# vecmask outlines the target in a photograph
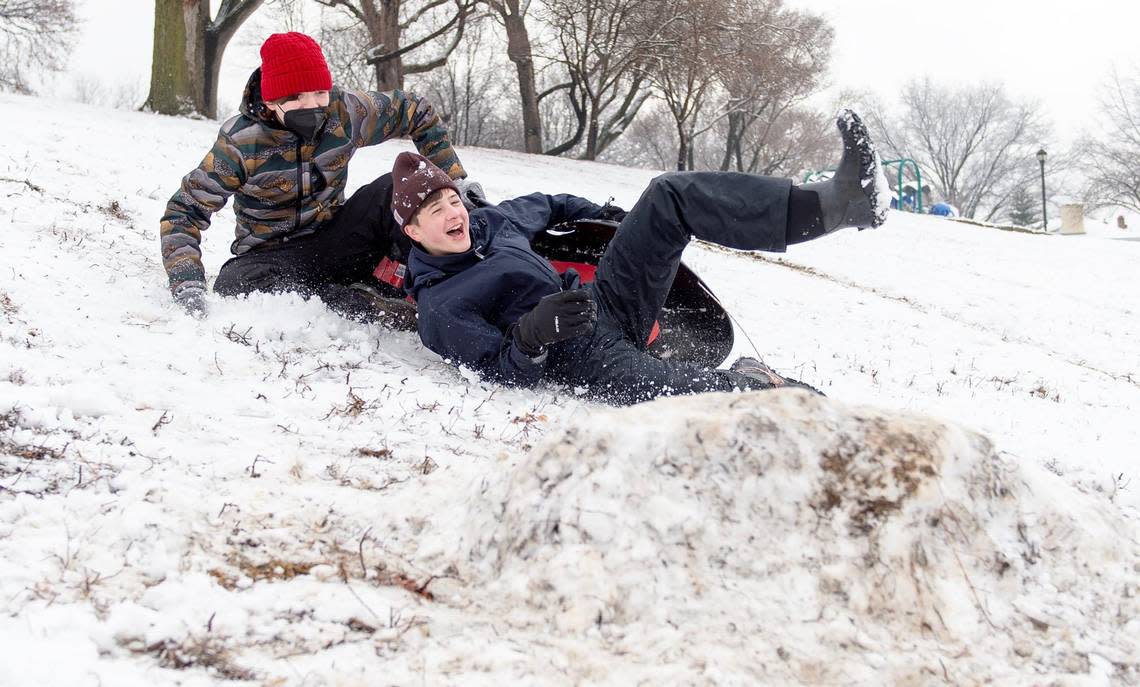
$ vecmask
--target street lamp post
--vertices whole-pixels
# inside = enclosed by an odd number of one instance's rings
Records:
[[[1041,174],[1042,211],[1043,213],[1043,230],[1048,232],[1047,212],[1045,178],[1045,163],[1047,156],[1047,152],[1042,148],[1035,154],[1040,164]]]

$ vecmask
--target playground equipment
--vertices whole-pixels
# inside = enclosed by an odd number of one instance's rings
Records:
[[[902,158],[893,160],[882,161],[881,165],[885,167],[892,165],[898,165],[897,180],[897,204],[899,209],[905,209],[904,196],[904,171],[907,164],[911,165],[916,178],[916,185],[914,211],[918,213],[923,213],[922,187],[923,188],[920,168],[914,160],[909,158]],[[825,173],[834,172],[834,168],[819,170],[810,170],[804,175],[803,184],[811,180],[819,180]]]
[[[920,168],[914,160],[909,158],[900,158],[900,159],[884,161],[881,164],[885,167],[898,164],[897,180],[898,206],[901,210],[904,206],[903,199],[904,173],[905,167],[909,163],[913,169],[916,179],[915,212],[923,213],[922,187],[923,188]]]

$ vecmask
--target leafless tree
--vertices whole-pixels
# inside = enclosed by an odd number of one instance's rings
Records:
[[[475,10],[476,0],[315,0],[318,4],[342,11],[355,24],[363,27],[367,40],[367,47],[363,52],[363,60],[374,68],[377,89],[384,90],[402,88],[405,76],[429,72],[444,65],[461,40],[468,21]],[[408,61],[413,53],[421,55],[421,48],[433,47],[436,51],[417,62]],[[437,47],[440,41],[446,41],[445,45]]]
[[[31,88],[28,82],[28,70],[59,71],[64,67],[68,53],[68,45],[78,26],[73,0],[0,0],[0,89],[30,94]]]
[[[821,16],[784,7],[782,0],[731,0],[734,26],[724,34],[730,59],[722,71],[722,84],[727,94],[727,126],[720,169],[750,172],[761,172],[778,168],[773,162],[784,154],[770,147],[788,113],[820,87],[828,66],[833,30]]]
[[[346,15],[329,11],[333,16],[323,16],[327,13],[323,10],[317,37],[337,85],[360,90],[368,90],[376,88],[376,69],[367,62],[367,53],[371,44],[371,40],[366,26]]]
[[[155,0],[155,21],[150,91],[144,107],[156,112],[175,115],[198,114],[213,118],[217,115],[217,87],[222,56],[229,41],[240,26],[262,5],[263,0],[222,0],[215,17],[210,20],[210,0]]]
[[[1103,89],[1101,100],[1103,130],[1099,135],[1087,137],[1079,147],[1085,155],[1083,167],[1089,183],[1086,199],[1095,206],[1116,205],[1140,212],[1140,69],[1134,69],[1132,73],[1124,75],[1114,69]]]
[[[489,45],[495,38],[491,33],[492,25],[475,25],[467,31],[463,41],[444,67],[421,76],[409,85],[418,93],[427,97],[440,113],[447,125],[450,139],[454,144],[500,148],[517,149],[521,147],[517,102],[508,95],[510,81],[502,75],[508,68],[504,59]]]
[[[678,144],[674,163],[677,170],[693,169],[695,165],[693,143],[699,133],[698,124],[700,113],[708,104],[710,95],[725,64],[728,42],[723,39],[731,24],[730,5],[719,0],[676,0],[677,16],[662,32],[664,43],[662,50],[647,66],[647,72],[657,94],[664,103],[673,119]]]
[[[755,127],[749,136],[756,136],[756,141],[746,135],[743,148],[753,152],[749,158],[753,173],[765,175],[799,177],[804,171],[828,168],[838,164],[842,151],[837,135],[833,111],[823,112],[805,107],[795,107],[781,111],[772,122],[765,122],[764,127]]]
[[[1035,102],[1013,102],[1000,85],[980,85],[956,89],[939,87],[928,78],[910,82],[902,88],[899,116],[890,118],[875,110],[871,114],[872,125],[881,133],[881,145],[890,155],[915,159],[937,191],[965,217],[975,218],[981,212],[985,221],[1003,215],[1015,190],[1030,184],[1036,172],[1035,150],[1046,140],[1048,129]],[[1062,166],[1061,156],[1054,156],[1052,162]]]
[[[541,17],[554,35],[554,48],[545,56],[564,70],[566,80],[549,88],[538,96],[539,100],[559,92],[564,93],[574,113],[576,123],[572,136],[547,150],[547,154],[557,155],[573,150],[582,144],[581,158],[592,160],[622,134],[650,94],[645,65],[664,50],[663,33],[676,16],[676,2],[655,0],[546,0]]]
[[[583,128],[579,114],[575,109],[577,102],[567,97],[560,97],[569,80],[561,66],[544,61],[542,69],[538,73],[538,89],[540,97],[538,101],[544,146],[541,152],[545,154],[570,154],[574,146],[562,145],[568,141],[581,142]]]
[[[541,153],[543,142],[542,121],[539,106],[535,68],[534,50],[525,19],[531,4],[530,0],[481,0],[504,27],[507,38],[507,55],[516,68],[520,100],[523,129],[524,150],[528,153]]]
[[[616,141],[599,156],[599,160],[630,167],[639,167],[658,170],[670,169],[676,165],[678,158],[678,144],[675,121],[665,104],[657,98],[647,103],[640,111],[623,136]]]
[[[305,18],[306,13],[305,8],[306,0],[266,0],[266,13],[271,18],[275,27],[280,27],[279,30],[307,33],[307,28]]]
[[[75,76],[71,81],[69,89],[70,99],[78,103],[91,104],[102,104],[106,97],[106,87],[104,83],[90,74],[82,73]]]

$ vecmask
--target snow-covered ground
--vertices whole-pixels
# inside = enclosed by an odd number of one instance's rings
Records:
[[[171,304],[158,254],[157,224],[166,200],[212,143],[217,124],[98,108],[0,94],[0,120],[19,123],[0,160],[0,685],[202,685],[237,679],[272,685],[479,684],[1140,684],[1140,425],[1140,242],[1113,240],[1136,230],[1036,237],[895,212],[880,230],[842,233],[779,255],[746,255],[695,245],[685,256],[725,303],[768,363],[824,389],[827,400],[791,392],[677,398],[624,410],[588,404],[563,389],[517,390],[492,386],[448,367],[411,335],[348,322],[315,302],[287,295],[211,300],[208,319],[191,320]],[[652,173],[596,164],[465,148],[462,162],[495,199],[542,189],[631,206]],[[408,142],[393,142],[358,154],[351,172],[357,186],[384,172]],[[234,218],[227,208],[204,236],[209,275],[228,257]]]

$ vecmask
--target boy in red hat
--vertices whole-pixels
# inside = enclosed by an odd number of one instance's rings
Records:
[[[422,156],[401,152],[394,164],[393,216],[413,242],[408,265],[409,289],[419,306],[418,330],[422,343],[454,364],[465,365],[494,381],[529,387],[543,380],[556,381],[611,403],[635,403],[663,395],[806,385],[779,375],[755,358],[739,358],[728,371],[657,358],[646,352],[648,337],[671,288],[683,250],[692,237],[743,250],[785,251],[788,245],[811,240],[845,227],[876,227],[885,221],[890,194],[869,134],[859,118],[848,109],[836,119],[844,147],[841,163],[831,180],[794,187],[789,179],[725,172],[668,173],[653,180],[628,215],[572,195],[532,194],[468,212],[451,177]],[[602,256],[593,282],[583,286],[571,269],[561,276],[529,244],[540,231],[563,222],[589,218],[621,219],[618,230]]]
[[[213,286],[216,293],[229,296],[257,291],[293,291],[321,297],[329,306],[349,316],[370,320],[377,312],[372,269],[385,257],[401,255],[404,238],[390,216],[391,176],[385,174],[346,199],[348,164],[356,149],[404,135],[411,137],[419,151],[456,181],[457,187],[479,193],[478,185],[468,181],[439,117],[424,99],[400,90],[383,93],[335,88],[320,46],[308,35],[294,32],[271,35],[261,47],[262,64],[249,78],[238,114],[223,123],[213,147],[198,167],[183,178],[180,190],[170,199],[160,225],[161,253],[174,299],[195,316],[205,315],[206,280],[200,250],[201,231],[233,195],[237,235],[230,248],[235,256],[223,265]],[[358,284],[371,281],[373,288]]]

